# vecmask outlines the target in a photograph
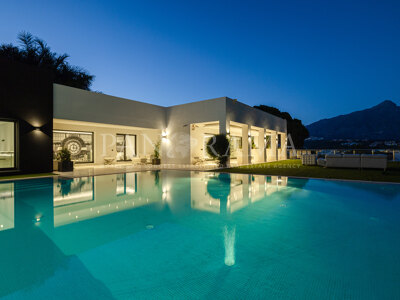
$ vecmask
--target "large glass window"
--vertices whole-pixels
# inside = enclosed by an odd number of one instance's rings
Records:
[[[0,169],[6,169],[15,168],[15,122],[9,121],[0,121]]]
[[[258,149],[259,147],[259,145],[258,136],[251,136],[251,149]]]
[[[117,134],[116,138],[117,160],[118,161],[128,161],[132,160],[132,158],[136,157],[136,135],[121,134]]]
[[[72,161],[85,163],[86,162],[93,162],[93,147],[93,132],[83,132],[69,131],[53,130],[53,148],[54,158],[56,158],[58,153],[61,149],[66,148],[71,152],[71,157]]]
[[[280,134],[278,134],[277,143],[278,143],[277,148],[280,149],[281,149],[282,145],[282,135]]]
[[[271,135],[266,135],[266,149],[271,149],[271,145],[272,137]]]
[[[242,149],[242,137],[234,136],[232,136],[231,139],[231,153],[233,153],[241,149]]]

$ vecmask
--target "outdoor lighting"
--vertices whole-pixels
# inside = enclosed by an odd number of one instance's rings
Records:
[[[162,138],[165,139],[167,138],[167,134],[166,130],[163,130],[162,133]]]
[[[35,127],[34,131],[36,132],[40,132],[41,130],[41,128],[39,127]]]

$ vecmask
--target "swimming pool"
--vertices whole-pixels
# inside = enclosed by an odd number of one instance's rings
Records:
[[[4,182],[0,184],[0,296],[5,299],[40,298],[75,299],[178,298],[187,299],[210,298],[328,299],[400,299],[400,185],[356,183],[292,178],[180,171],[154,171],[78,178],[71,180],[60,180],[49,178]]]

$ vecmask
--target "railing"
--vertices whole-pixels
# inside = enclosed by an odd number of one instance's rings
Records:
[[[300,158],[304,154],[316,154],[322,156],[329,153],[338,154],[385,154],[388,156],[388,160],[395,161],[400,161],[400,149],[296,149],[295,151],[292,149],[288,149],[288,158]]]

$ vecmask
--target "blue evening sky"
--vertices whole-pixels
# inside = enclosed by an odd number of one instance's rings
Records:
[[[250,105],[266,104],[287,111],[307,124],[319,119],[370,107],[386,99],[400,103],[400,1],[306,1],[156,1],[61,1],[21,0],[17,1],[0,1],[0,43],[15,43],[18,32],[24,30],[42,38],[57,52],[70,54],[70,63],[81,66],[96,76],[92,89],[113,95],[166,106],[192,101],[225,96],[237,99]]]

